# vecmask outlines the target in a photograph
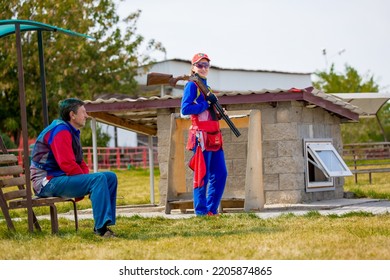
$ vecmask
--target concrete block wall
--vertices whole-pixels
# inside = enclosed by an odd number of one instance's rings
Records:
[[[342,146],[340,126],[340,119],[321,108],[306,108],[302,102],[291,101],[287,102],[279,102],[275,108],[265,108],[262,110],[263,146],[264,185],[266,204],[302,203],[319,200],[338,198],[343,197],[343,183],[342,179],[335,179],[336,191],[309,192],[305,192],[305,165],[303,139],[307,138],[321,139],[328,138],[333,140],[333,144],[338,151],[341,152]],[[267,117],[264,115],[268,113]]]

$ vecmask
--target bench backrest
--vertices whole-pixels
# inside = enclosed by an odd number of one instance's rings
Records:
[[[6,203],[7,201],[18,199],[25,199],[27,194],[26,187],[26,179],[23,173],[23,168],[18,164],[18,160],[16,156],[12,154],[0,154],[0,194]]]
[[[52,233],[58,233],[58,220],[57,209],[55,204],[61,202],[70,202],[73,206],[76,232],[78,229],[78,220],[76,203],[74,199],[57,197],[37,198],[32,198],[33,191],[28,189],[27,186],[31,189],[31,185],[25,178],[23,167],[19,165],[17,157],[13,154],[8,153],[0,134],[0,207],[6,221],[7,225],[10,230],[15,230],[9,211],[11,209],[16,209],[27,208],[28,216],[28,225],[31,233],[35,228],[41,232],[41,228],[33,210],[33,207],[50,206],[50,214]]]

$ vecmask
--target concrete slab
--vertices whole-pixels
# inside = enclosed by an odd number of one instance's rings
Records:
[[[336,199],[334,200],[328,200],[318,201],[306,204],[287,204],[265,205],[265,209],[259,212],[254,212],[255,215],[263,219],[274,218],[284,214],[291,213],[297,215],[304,215],[311,211],[317,211],[322,215],[331,215],[329,214],[341,215],[352,212],[368,212],[376,215],[390,213],[390,200],[370,199]],[[165,214],[163,206],[149,205],[132,205],[130,206],[119,206],[117,209],[117,216],[130,217],[136,215],[147,218],[156,217],[161,217],[169,219],[181,219],[190,218],[196,215],[192,212],[183,213],[178,210],[174,210],[169,214]],[[79,219],[92,219],[92,209],[78,210]],[[244,213],[243,209],[233,209],[231,210],[227,210],[224,214],[228,215],[238,213]],[[73,219],[73,213],[69,213],[59,214],[59,217]],[[49,219],[49,215],[37,217],[40,219]]]

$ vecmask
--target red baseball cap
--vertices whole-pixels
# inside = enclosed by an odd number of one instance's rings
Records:
[[[192,59],[192,64],[194,64],[198,62],[202,59],[207,59],[209,62],[210,60],[207,54],[203,53],[198,53],[194,55]]]

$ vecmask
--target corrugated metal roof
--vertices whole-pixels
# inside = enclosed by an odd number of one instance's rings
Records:
[[[161,97],[156,96],[148,98],[140,97],[135,99],[129,98],[125,95],[120,99],[117,94],[115,98],[88,100],[85,101],[85,106],[89,114],[97,119],[98,121],[149,135],[157,135],[157,109],[175,109],[180,107],[181,97],[168,95]],[[303,102],[309,107],[320,107],[338,116],[343,119],[357,121],[360,115],[366,114],[361,109],[332,95],[320,91],[311,87],[304,89],[264,89],[257,91],[239,91],[223,92],[217,93],[220,105],[268,103],[282,101],[296,101]]]
[[[356,106],[362,109],[366,114],[371,116],[375,116],[380,109],[390,100],[390,92],[372,92],[364,93],[358,92],[360,93],[337,93],[331,94],[344,101]]]

